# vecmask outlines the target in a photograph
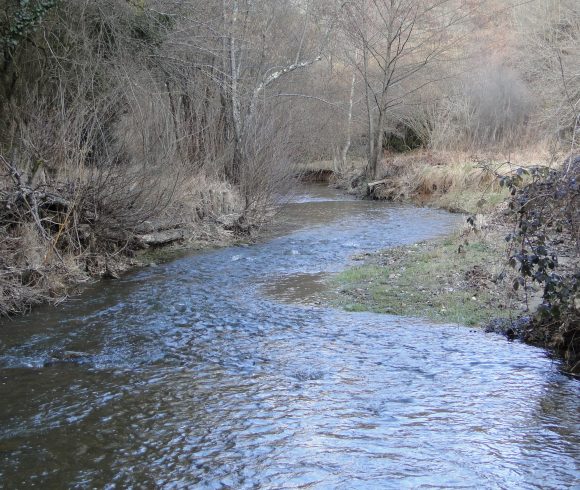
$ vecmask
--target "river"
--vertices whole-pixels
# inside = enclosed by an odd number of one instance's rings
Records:
[[[430,238],[450,232],[462,218],[441,211],[352,200],[322,186],[309,186],[288,205],[268,239],[255,245],[187,254],[163,264],[144,268],[115,281],[100,281],[58,308],[40,307],[27,316],[0,323],[0,488],[198,488],[202,489],[279,488],[572,488],[580,483],[580,383],[563,375],[543,350],[461,326],[434,324],[421,319],[339,311],[311,303],[308,294],[318,288],[321,275],[344,268],[353,254]],[[88,353],[76,362],[51,362],[51,355],[60,349]]]

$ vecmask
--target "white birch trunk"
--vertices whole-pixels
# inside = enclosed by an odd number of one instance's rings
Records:
[[[356,81],[356,72],[357,71],[353,70],[349,100],[349,106],[347,120],[347,138],[345,143],[342,149],[340,157],[342,169],[343,172],[346,166],[346,162],[347,154],[349,150],[351,145],[352,133],[352,118],[354,98],[355,87]],[[356,57],[355,60],[356,63]]]

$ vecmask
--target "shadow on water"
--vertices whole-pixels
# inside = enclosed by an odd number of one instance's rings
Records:
[[[0,487],[82,488],[297,488],[570,488],[578,483],[580,456],[580,384],[563,376],[541,350],[457,326],[433,325],[417,319],[344,312],[313,306],[304,301],[323,275],[347,266],[350,255],[440,235],[454,228],[462,218],[433,210],[347,200],[334,191],[312,186],[297,197],[267,241],[260,244],[192,254],[169,263],[138,271],[118,281],[98,283],[60,308],[40,308],[32,314],[0,327]],[[281,302],[263,294],[261,287],[271,282],[284,298]],[[56,351],[81,351],[83,357],[52,361]]]
[[[320,271],[319,273],[300,273],[271,278],[264,282],[261,289],[262,293],[277,300],[292,303],[310,305],[320,305],[321,301],[318,295],[324,288],[324,282],[328,274]]]

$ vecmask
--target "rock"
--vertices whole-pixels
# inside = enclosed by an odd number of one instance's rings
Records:
[[[108,279],[118,279],[121,277],[120,276],[119,272],[115,270],[110,268],[107,266],[102,276],[103,278]]]
[[[63,351],[56,351],[51,354],[53,358],[61,360],[76,360],[90,356],[88,353],[79,351],[71,351],[65,350]]]
[[[77,351],[62,350],[58,350],[51,353],[49,359],[44,363],[44,367],[48,367],[60,364],[83,364],[89,362],[91,355],[85,352]]]
[[[302,370],[293,374],[292,376],[299,381],[315,381],[323,379],[324,375],[324,371],[310,370]]]
[[[233,213],[235,214],[222,215],[217,221],[224,229],[242,235],[249,235],[251,232],[253,227],[251,223],[249,223],[244,215]]]
[[[81,456],[87,453],[89,449],[89,446],[82,444],[78,449],[76,454],[78,455],[76,456]]]

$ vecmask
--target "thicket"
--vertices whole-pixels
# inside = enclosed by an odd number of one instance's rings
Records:
[[[291,75],[317,61],[322,39],[310,13],[285,2],[199,2],[100,0],[0,0],[0,314],[11,314],[37,302],[59,300],[72,283],[85,280],[92,275],[115,274],[116,267],[136,249],[153,242],[150,233],[171,229],[187,229],[187,233],[164,234],[173,237],[196,236],[211,221],[241,233],[261,224],[271,209],[288,190],[293,171],[297,113],[286,98],[268,96],[276,84],[278,92]],[[301,41],[288,37],[298,28],[303,32]]]
[[[337,13],[337,40],[333,46],[331,63],[325,64],[324,81],[314,94],[326,100],[327,104],[320,104],[320,117],[332,118],[328,131],[321,134],[317,157],[321,159],[345,160],[344,151],[346,147],[350,159],[364,159],[367,163],[367,177],[371,180],[379,177],[389,152],[407,151],[418,147],[436,151],[461,151],[479,155],[493,153],[504,155],[530,148],[546,149],[561,155],[569,150],[573,129],[578,115],[580,92],[580,6],[575,0],[545,0],[523,4],[487,0],[483,2],[424,2],[416,0],[399,0],[392,2],[351,1]]]
[[[502,177],[501,183],[509,188],[512,195],[510,206],[516,224],[514,232],[509,234],[506,239],[510,245],[510,265],[519,272],[512,288],[528,290],[530,283],[536,283],[543,288],[542,302],[534,316],[530,325],[523,333],[524,340],[552,347],[563,354],[568,369],[577,375],[580,371],[580,155],[569,157],[561,168],[556,170],[545,167],[534,167],[527,169],[518,169],[514,174]]]

